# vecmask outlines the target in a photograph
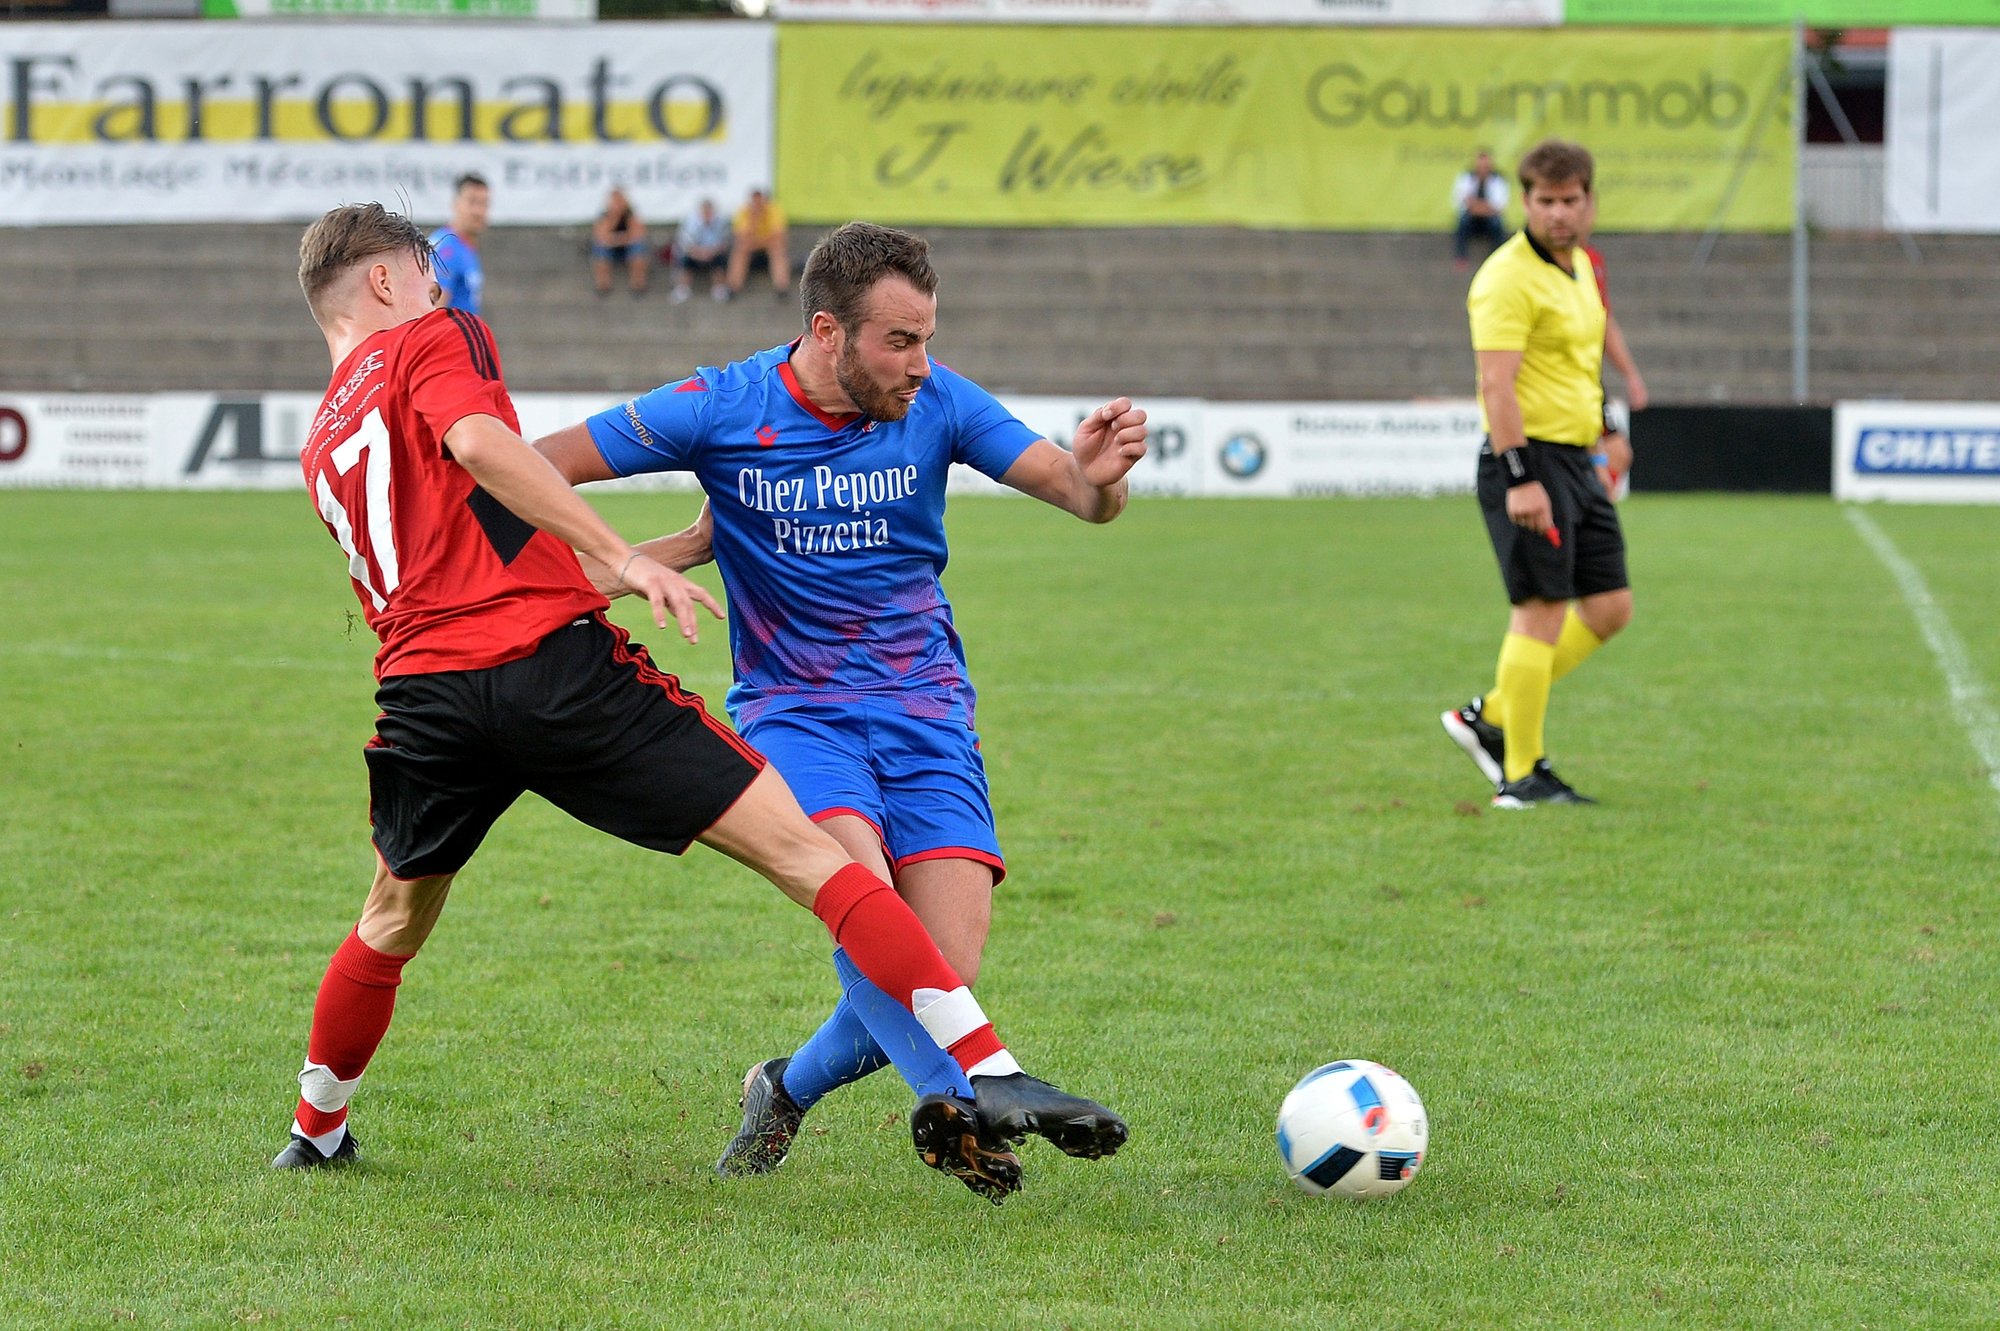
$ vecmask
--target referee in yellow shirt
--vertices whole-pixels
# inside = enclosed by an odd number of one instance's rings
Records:
[[[1535,147],[1518,166],[1527,225],[1488,258],[1473,279],[1467,302],[1486,440],[1477,465],[1477,493],[1512,608],[1492,690],[1441,717],[1446,732],[1495,784],[1494,806],[1516,810],[1542,804],[1593,803],[1558,777],[1546,761],[1544,723],[1551,687],[1630,621],[1632,610],[1623,537],[1615,508],[1593,469],[1591,454],[1604,426],[1600,372],[1607,316],[1581,238],[1592,199],[1594,159],[1579,145],[1551,139]]]

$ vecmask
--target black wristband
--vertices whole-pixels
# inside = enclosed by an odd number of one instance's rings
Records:
[[[1511,489],[1535,481],[1534,477],[1527,466],[1525,455],[1525,445],[1502,449],[1496,448],[1495,455],[1502,465],[1505,475],[1507,489]]]

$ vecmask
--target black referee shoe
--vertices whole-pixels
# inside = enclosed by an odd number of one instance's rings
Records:
[[[1011,1150],[982,1141],[976,1109],[970,1102],[949,1094],[931,1094],[920,1098],[911,1116],[912,1139],[921,1159],[928,1166],[956,1178],[976,1194],[998,1205],[1022,1186],[1021,1162]]]
[[[292,1134],[288,1146],[271,1161],[271,1168],[286,1170],[312,1169],[342,1165],[357,1160],[359,1153],[358,1140],[350,1129],[331,1154],[322,1154],[310,1140],[296,1132]]]
[[[780,1057],[755,1065],[746,1073],[742,1098],[743,1119],[738,1134],[731,1140],[715,1167],[719,1176],[726,1177],[773,1173],[785,1160],[806,1111],[795,1103],[783,1087],[783,1073],[789,1059]]]
[[[1491,801],[1494,807],[1505,809],[1525,809],[1541,805],[1564,804],[1592,805],[1598,802],[1579,793],[1556,775],[1545,759],[1539,759],[1529,774],[1516,781],[1504,783]]]
[[[1468,756],[1497,791],[1504,785],[1504,730],[1482,718],[1484,700],[1482,695],[1457,708],[1445,711],[1440,719],[1445,732]]]

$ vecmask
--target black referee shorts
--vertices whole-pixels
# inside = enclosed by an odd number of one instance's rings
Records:
[[[1591,462],[1592,448],[1528,440],[1525,463],[1549,493],[1557,539],[1515,525],[1506,514],[1506,480],[1488,439],[1480,451],[1476,479],[1477,494],[1511,604],[1533,599],[1563,601],[1629,587],[1623,536],[1617,513]]]
[[[733,804],[766,764],[761,755],[706,712],[701,700],[654,666],[644,648],[599,615],[588,615],[548,635],[531,656],[488,669],[393,676],[379,686],[377,734],[366,746],[374,843],[393,874],[405,879],[455,872],[467,862],[494,822],[524,791],[533,791],[582,822],[644,847],[678,855]]]

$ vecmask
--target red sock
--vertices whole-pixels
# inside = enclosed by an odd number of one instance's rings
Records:
[[[410,958],[381,953],[359,939],[358,930],[349,934],[334,954],[316,998],[307,1062],[325,1067],[337,1081],[349,1082],[360,1077],[388,1028],[403,967]],[[344,1124],[347,1112],[344,1094],[338,1107],[322,1110],[301,1097],[297,1113],[298,1127],[308,1136],[318,1137]]]
[[[1014,1070],[1015,1066],[976,1001],[903,899],[886,883],[859,864],[849,864],[821,886],[812,908],[865,977],[911,1011],[934,1039],[969,1073],[978,1065],[1000,1059],[994,1070]]]

